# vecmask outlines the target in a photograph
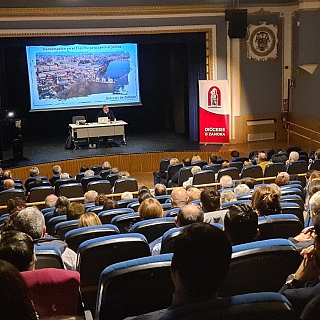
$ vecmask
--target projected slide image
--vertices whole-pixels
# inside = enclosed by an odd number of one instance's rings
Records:
[[[38,110],[62,108],[70,108],[82,106],[87,107],[99,105],[106,103],[113,105],[127,105],[140,103],[137,58],[137,44],[103,44],[101,45],[77,45],[45,47],[43,46],[31,47],[27,47],[27,53],[31,101],[31,110]]]

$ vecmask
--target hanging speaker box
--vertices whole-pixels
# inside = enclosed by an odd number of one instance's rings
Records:
[[[244,38],[246,37],[247,29],[247,10],[245,9],[228,9],[226,10],[225,11],[225,20],[230,22],[229,23],[228,34],[230,39],[235,38]]]

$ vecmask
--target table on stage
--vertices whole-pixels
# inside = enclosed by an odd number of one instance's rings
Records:
[[[118,136],[123,136],[122,144],[126,145],[125,130],[124,128],[127,123],[121,120],[111,122],[107,123],[96,123],[98,122],[91,123],[87,123],[83,125],[69,124],[69,128],[71,129],[71,134],[75,142],[75,146],[79,139],[87,138],[85,139],[101,137]]]

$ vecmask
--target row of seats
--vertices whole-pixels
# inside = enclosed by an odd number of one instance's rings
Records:
[[[168,307],[170,305],[174,289],[170,274],[170,269],[172,254],[163,254],[159,256],[150,256],[150,251],[146,238],[142,235],[133,233],[128,235],[115,235],[102,237],[85,241],[78,248],[78,263],[77,268],[80,273],[82,298],[86,309],[96,313],[96,319],[120,319]],[[219,294],[222,298],[242,294],[265,291],[276,292],[281,288],[288,274],[294,272],[301,262],[301,258],[291,242],[285,239],[271,239],[233,247],[232,261],[227,279]],[[39,249],[35,252],[39,257]],[[96,262],[92,269],[92,261]]]

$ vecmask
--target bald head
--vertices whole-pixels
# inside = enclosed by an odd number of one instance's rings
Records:
[[[181,207],[187,204],[187,192],[184,188],[180,187],[175,189],[171,192],[171,197],[172,207]]]
[[[204,214],[202,210],[199,206],[193,204],[189,204],[182,207],[177,214],[175,221],[176,221],[176,225],[179,227],[188,225],[193,223],[202,222],[204,221]]]
[[[5,190],[14,189],[14,181],[11,179],[7,179],[3,181],[3,189]]]

